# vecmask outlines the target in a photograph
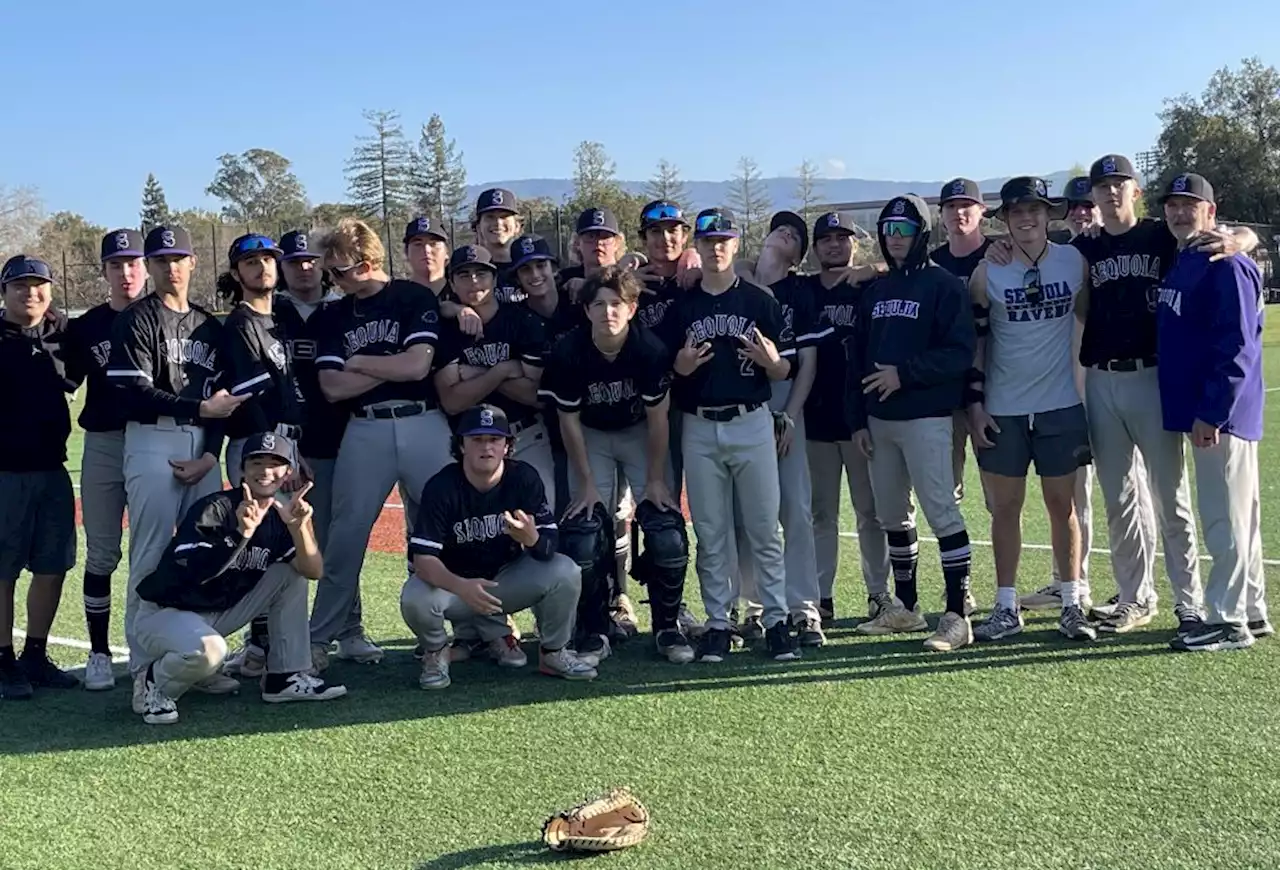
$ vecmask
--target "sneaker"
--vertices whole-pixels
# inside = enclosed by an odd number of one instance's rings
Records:
[[[1103,604],[1091,607],[1089,613],[1090,618],[1096,621],[1104,621],[1110,619],[1114,614],[1120,602],[1119,594],[1114,595]]]
[[[1034,611],[1056,611],[1062,608],[1062,592],[1059,584],[1051,583],[1033,592],[1020,597],[1019,605],[1022,609]]]
[[[329,667],[330,661],[330,645],[313,643],[311,646],[312,675],[317,675],[324,672]]]
[[[988,617],[973,628],[974,639],[980,641],[994,641],[1013,636],[1022,632],[1024,625],[1021,613],[1018,609],[1003,607],[997,605],[991,612]]]
[[[141,716],[145,711],[146,685],[145,673],[133,674],[133,688],[131,706],[133,713]]]
[[[611,606],[611,617],[617,632],[621,634],[623,638],[635,637],[638,633],[635,609],[628,595],[623,592],[615,598]]]
[[[906,609],[899,599],[892,597],[888,606],[881,609],[877,616],[858,625],[855,630],[860,634],[881,636],[890,634],[923,631],[928,629],[927,623],[918,605],[911,610]]]
[[[347,695],[346,686],[329,684],[319,677],[302,672],[298,672],[287,676],[282,687],[273,692],[263,691],[261,695],[263,701],[269,703],[309,702],[328,701]]]
[[[518,640],[512,635],[506,635],[502,637],[489,642],[486,646],[490,656],[500,667],[511,668],[520,668],[526,666],[528,662],[527,656],[521,648]]]
[[[86,662],[84,678],[84,689],[91,691],[102,691],[112,689],[115,685],[115,678],[110,655],[102,653],[90,653]]]
[[[824,646],[826,638],[819,622],[802,615],[792,617],[791,627],[800,646],[814,648]]]
[[[1203,620],[1200,614],[1191,606],[1177,605],[1174,610],[1177,623],[1176,636],[1182,637],[1197,632],[1203,624]]]
[[[697,652],[697,660],[702,663],[721,663],[730,655],[730,633],[729,629],[710,628],[705,631],[700,639]]]
[[[29,700],[33,695],[33,687],[24,669],[19,667],[16,661],[0,664],[0,698],[7,700]]]
[[[728,622],[730,623],[728,628],[731,651],[736,651],[744,649],[746,645],[742,632],[742,628],[739,617],[739,612],[735,606],[730,611]]]
[[[371,640],[366,633],[338,640],[338,658],[354,661],[361,664],[378,664],[384,659],[384,650]]]
[[[682,664],[693,662],[696,656],[695,652],[686,635],[678,629],[668,629],[659,632],[655,639],[655,645],[659,654],[663,656],[671,663]]]
[[[797,640],[791,633],[786,620],[780,620],[765,631],[767,653],[774,661],[793,661],[799,659],[801,655]]]
[[[971,616],[977,609],[977,602],[970,589],[966,589],[963,604],[963,608],[964,616]],[[944,613],[946,610],[946,591],[944,589],[939,599]]]
[[[240,676],[249,679],[258,679],[265,675],[267,670],[266,653],[262,648],[252,643],[247,643],[228,658],[223,667],[223,674],[232,677]]]
[[[487,645],[478,638],[459,638],[455,637],[450,646],[450,661],[455,662],[463,662],[475,658],[480,658],[483,653],[487,652]]]
[[[601,661],[608,658],[611,654],[611,644],[605,635],[596,634],[586,636],[578,642],[574,650],[576,657],[591,667],[598,668]]]
[[[1173,650],[1190,652],[1234,650],[1248,648],[1255,643],[1254,637],[1245,627],[1231,624],[1204,624],[1197,631],[1184,636],[1175,637],[1170,646]]]
[[[965,616],[951,612],[946,612],[941,617],[933,634],[925,640],[923,645],[926,650],[943,652],[957,650],[973,643],[974,635],[970,620]]]
[[[62,689],[77,687],[81,684],[75,677],[59,668],[48,658],[47,654],[29,654],[24,651],[23,655],[18,658],[18,664],[24,671],[32,687],[40,687]]]
[[[164,725],[177,723],[179,717],[175,700],[161,692],[148,671],[141,675],[144,686],[143,706],[141,713],[144,723],[151,725]]]
[[[894,596],[887,592],[881,592],[867,597],[868,609],[868,621],[873,620],[883,612],[890,608],[894,600]],[[818,611],[824,620],[829,618],[822,614],[821,606]]]
[[[239,681],[218,672],[194,684],[192,690],[203,694],[214,695],[226,695],[238,693],[240,686]]]
[[[699,621],[689,609],[684,602],[680,603],[676,620],[678,630],[687,638],[696,636],[701,633],[702,626]]]
[[[759,641],[765,638],[766,633],[761,616],[752,615],[747,617],[742,624],[740,631],[741,636],[745,642],[751,643]]]
[[[1111,617],[1100,624],[1099,629],[1104,632],[1111,633],[1126,633],[1149,624],[1152,620],[1152,615],[1149,608],[1135,602],[1121,602],[1116,607]]]
[[[1249,632],[1255,639],[1259,639],[1272,636],[1275,632],[1274,628],[1267,617],[1256,620],[1250,620],[1247,625]]]
[[[596,669],[580,659],[570,650],[565,648],[551,652],[544,650],[540,651],[539,669],[541,673],[552,676],[557,676],[570,681],[589,681],[595,679],[598,674]]]
[[[449,671],[451,656],[451,647],[446,646],[437,650],[429,651],[424,651],[419,679],[419,687],[426,690],[434,690],[447,688],[451,683]]]
[[[1062,607],[1058,628],[1059,632],[1065,637],[1075,640],[1096,640],[1097,632],[1094,626],[1088,622],[1083,608],[1078,605]]]
[[[834,602],[834,598],[821,598],[819,604],[819,616],[825,622],[829,622],[835,619]]]

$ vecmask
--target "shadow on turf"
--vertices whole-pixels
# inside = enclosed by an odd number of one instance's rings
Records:
[[[182,721],[172,726],[146,726],[130,710],[127,677],[110,693],[40,690],[34,702],[0,702],[4,725],[0,730],[0,756],[93,749],[276,732],[300,732],[355,725],[417,720],[540,704],[757,686],[798,685],[961,673],[996,668],[1052,666],[1168,654],[1163,631],[1134,632],[1086,645],[1065,641],[1053,627],[1032,623],[1022,635],[998,644],[969,647],[951,654],[926,653],[920,646],[923,634],[909,639],[863,639],[850,643],[851,629],[836,627],[830,634],[835,643],[806,653],[802,661],[777,664],[753,649],[737,653],[721,664],[675,666],[655,659],[646,634],[619,649],[602,667],[602,677],[591,683],[568,683],[538,675],[534,663],[519,672],[504,671],[486,662],[461,663],[453,667],[454,685],[438,693],[417,689],[418,663],[411,658],[412,638],[383,641],[389,655],[380,666],[335,662],[325,677],[349,686],[349,697],[325,704],[277,706],[262,704],[252,683],[245,682],[239,696],[216,698],[188,693],[180,703]],[[527,644],[531,659],[536,660],[533,644]]]
[[[417,865],[414,870],[459,870],[502,862],[526,865],[548,865],[592,857],[588,854],[578,855],[552,852],[539,841],[532,841],[471,849],[440,856],[432,860]]]

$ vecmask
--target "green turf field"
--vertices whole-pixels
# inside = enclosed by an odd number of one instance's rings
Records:
[[[1054,618],[1036,617],[1015,641],[943,655],[923,653],[919,637],[890,641],[855,637],[851,628],[863,609],[853,541],[845,539],[836,624],[827,647],[795,664],[777,664],[746,651],[720,666],[659,664],[639,640],[607,662],[595,684],[575,685],[483,664],[458,664],[450,690],[429,694],[418,690],[410,640],[397,612],[402,558],[372,554],[363,579],[367,625],[391,653],[380,667],[335,664],[330,674],[352,689],[346,700],[316,706],[268,707],[247,686],[239,698],[184,697],[178,726],[150,728],[130,713],[127,687],[105,694],[42,692],[33,704],[0,704],[0,868],[419,868],[521,867],[555,862],[536,842],[543,816],[612,784],[631,784],[654,813],[654,833],[642,847],[598,861],[619,868],[1010,868],[1134,868],[1280,868],[1280,640],[1263,640],[1249,652],[1181,657],[1165,651],[1172,623],[1167,604],[1151,629],[1081,647],[1060,639]],[[1022,588],[1028,592],[1048,577],[1047,526],[1032,494],[1025,526]],[[1276,488],[1280,451],[1271,440],[1262,450],[1265,556],[1280,557]],[[68,584],[55,635],[84,639],[78,574]],[[937,611],[941,586],[936,546],[922,547],[922,600]],[[989,547],[975,546],[974,587],[988,605],[994,583]],[[975,540],[990,537],[981,498],[970,496],[963,505]],[[1113,592],[1107,555],[1095,552],[1092,583],[1100,599]],[[82,664],[82,651],[64,646],[54,652],[66,665]],[[1093,540],[1106,546],[1100,495]],[[1268,359],[1269,382],[1280,385],[1280,354]],[[981,492],[970,462],[969,492]]]

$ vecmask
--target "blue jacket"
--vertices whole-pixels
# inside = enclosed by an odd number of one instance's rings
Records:
[[[1196,419],[1215,426],[1223,432],[1245,440],[1256,441],[1262,437],[1264,393],[1262,366],[1263,293],[1260,271],[1250,257],[1240,254],[1211,264],[1207,254],[1184,249],[1160,287],[1158,301],[1158,369],[1164,429],[1177,432],[1190,432]]]

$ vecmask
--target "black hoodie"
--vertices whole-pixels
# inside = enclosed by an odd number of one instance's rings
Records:
[[[976,336],[967,290],[959,279],[928,260],[931,219],[927,204],[919,196],[909,195],[892,199],[881,212],[880,221],[899,215],[921,224],[905,263],[899,267],[888,254],[883,233],[877,235],[890,272],[873,281],[864,292],[849,349],[846,412],[852,431],[866,428],[868,416],[889,421],[948,416],[962,405],[965,372],[973,365]],[[901,387],[882,401],[878,392],[864,394],[860,385],[863,378],[877,371],[876,363],[897,366]]]

